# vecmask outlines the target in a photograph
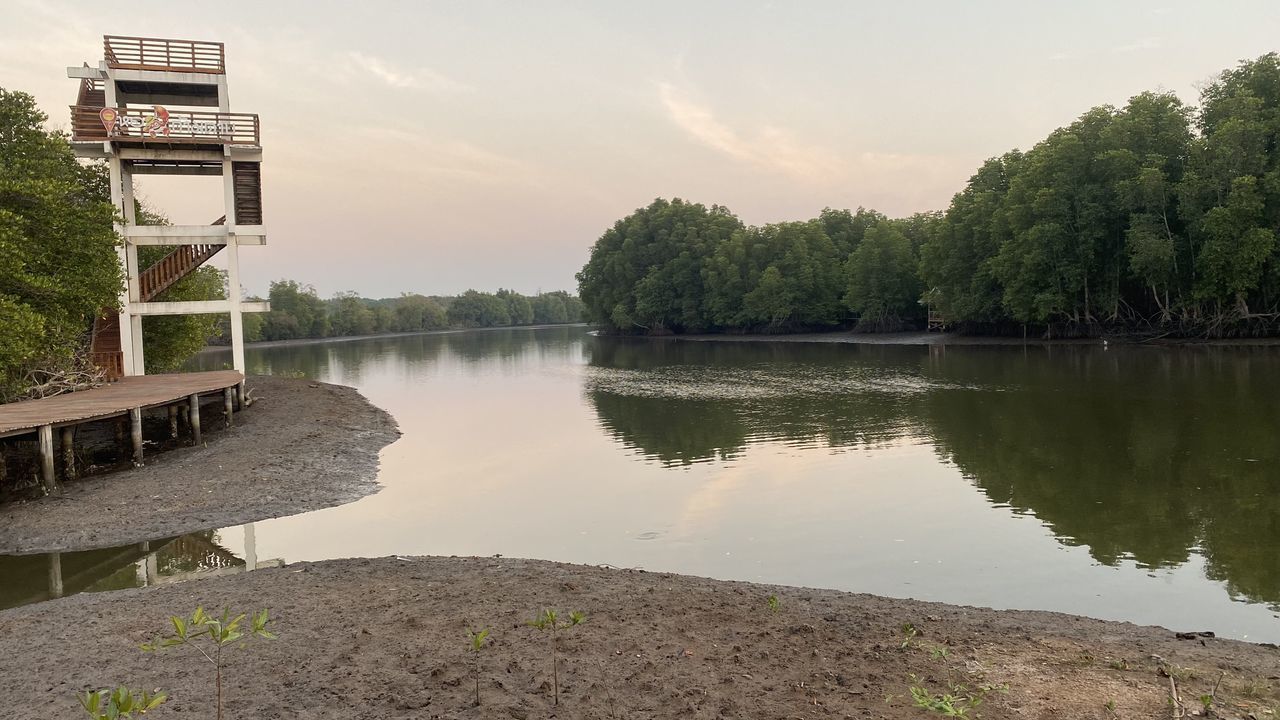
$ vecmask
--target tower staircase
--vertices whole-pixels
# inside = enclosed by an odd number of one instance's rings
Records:
[[[139,302],[151,302],[180,280],[196,270],[225,247],[223,243],[180,245],[155,263],[139,274]],[[103,368],[109,381],[114,381],[123,375],[123,355],[118,314],[112,309],[105,309],[99,317],[95,318],[90,347],[90,359],[96,366]],[[215,226],[225,224],[225,215],[211,224]],[[260,217],[260,203],[258,211]]]

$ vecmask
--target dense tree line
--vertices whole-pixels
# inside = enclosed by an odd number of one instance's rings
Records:
[[[106,167],[103,163],[79,163],[64,135],[43,129],[48,119],[29,94],[0,88],[0,401],[22,396],[36,372],[56,374],[87,368],[87,350],[94,318],[102,312],[118,312],[118,302],[124,279],[117,257],[119,239],[113,228],[115,213],[110,198]],[[209,316],[144,318],[147,370],[160,371],[174,368],[202,345],[217,325]],[[223,275],[213,268],[205,268],[170,287],[157,300],[201,300],[223,296]],[[164,255],[170,248],[140,248],[139,261],[144,267]],[[135,208],[142,223],[164,224],[164,217],[139,205]]]
[[[1171,93],[1149,92],[1134,96],[1124,107],[1098,106],[1025,152],[1014,150],[985,162],[945,211],[892,220],[872,211],[825,210],[814,220],[748,227],[724,207],[661,199],[621,220],[601,236],[577,279],[590,321],[619,332],[785,331],[846,325],[886,331],[922,323],[927,308],[938,310],[951,323],[990,333],[1029,328],[1052,335],[1121,331],[1217,335],[1274,333],[1280,326],[1280,260],[1276,242],[1280,211],[1280,56],[1269,54],[1221,73],[1202,90],[1199,108],[1188,107]]]
[[[403,294],[397,298],[368,299],[351,292],[338,293],[328,300],[320,298],[313,288],[291,280],[282,280],[271,283],[268,296],[272,309],[266,314],[245,314],[245,331],[247,341],[357,336],[385,333],[569,323],[581,321],[585,312],[579,299],[561,290],[528,296],[504,289],[491,293],[469,290],[458,296],[426,296],[418,294]]]

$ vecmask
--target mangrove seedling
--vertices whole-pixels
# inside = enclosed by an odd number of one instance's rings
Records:
[[[137,716],[141,716],[161,705],[166,699],[166,694],[157,690],[153,691],[137,690],[122,686],[115,689],[104,689],[93,691],[87,691],[77,696],[81,705],[92,720],[131,720]]]
[[[586,615],[579,611],[571,611],[567,620],[561,620],[557,612],[551,609],[545,609],[534,619],[527,624],[544,631],[549,630],[551,635],[551,655],[553,670],[553,692],[554,704],[558,707],[558,636],[557,631],[574,627],[585,621]]]
[[[475,686],[475,706],[481,705],[480,688],[479,684],[480,664],[480,651],[485,645],[490,632],[488,629],[482,629],[478,631],[468,629],[468,638],[473,657],[473,671]]]
[[[905,650],[910,646],[911,642],[919,633],[918,629],[913,624],[908,622],[903,624],[901,628],[903,633],[904,639],[900,646],[900,650]]]
[[[770,595],[767,599],[767,605],[769,610],[776,613],[780,608],[780,600],[777,595]]]
[[[188,620],[178,616],[171,616],[174,633],[164,637],[158,636],[151,642],[140,645],[141,650],[154,652],[176,646],[185,645],[194,648],[214,667],[216,692],[216,719],[223,720],[223,696],[222,689],[223,671],[226,666],[223,648],[245,638],[246,632],[240,627],[247,616],[244,612],[232,618],[229,610],[225,609],[220,617],[208,615],[202,607],[198,607]],[[247,636],[275,640],[277,636],[268,630],[268,611],[264,609],[252,616]]]

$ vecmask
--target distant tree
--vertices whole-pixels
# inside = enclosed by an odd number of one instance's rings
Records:
[[[880,331],[901,329],[905,321],[919,315],[919,302],[922,290],[910,241],[897,222],[885,221],[871,228],[849,259],[847,266],[848,285],[844,301],[851,310],[859,316],[858,328]]]
[[[448,324],[444,309],[435,301],[421,295],[413,294],[404,294],[393,302],[393,311],[395,315],[395,330],[402,332],[407,332],[442,329]]]
[[[624,332],[696,331],[709,328],[712,323],[708,316],[703,277],[704,263],[719,243],[744,226],[725,207],[710,207],[677,199],[670,201],[659,199],[616,223],[597,240],[587,263],[577,275],[580,296],[592,321],[611,329]]]
[[[493,294],[467,290],[450,304],[447,314],[450,324],[461,327],[490,327],[511,325],[511,318],[507,302]]]
[[[263,338],[269,340],[285,340],[299,338],[319,338],[329,335],[329,323],[324,301],[319,298],[313,288],[291,280],[279,280],[271,283],[269,291],[269,300],[272,308],[265,318],[263,329]]]
[[[513,291],[500,288],[495,295],[506,303],[510,325],[527,325],[533,323],[534,319],[533,308],[528,298]]]
[[[536,296],[530,301],[533,313],[533,324],[555,324],[568,322],[568,311],[563,297],[559,294],[543,293]]]
[[[349,336],[364,335],[373,333],[375,328],[375,316],[364,300],[354,292],[337,293],[330,302],[328,308],[330,334],[337,336]]]

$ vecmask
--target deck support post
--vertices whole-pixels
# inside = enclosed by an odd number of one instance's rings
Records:
[[[224,406],[225,428],[231,428],[233,423],[234,399],[234,390],[231,386],[224,390]]]
[[[188,415],[192,438],[194,446],[202,444],[199,410],[199,394],[191,394],[188,399]]]
[[[64,590],[60,554],[59,552],[49,553],[49,559],[48,588],[51,598],[61,598],[64,594]]]
[[[74,436],[75,430],[74,426],[68,426],[61,429],[61,447],[63,455],[64,477],[68,481],[76,479],[76,465],[74,449]]]
[[[167,408],[170,438],[176,440],[179,434],[178,407],[176,404],[170,404]]]
[[[143,462],[143,434],[141,408],[134,408],[130,410],[131,432],[131,437],[133,454],[133,458],[135,465],[141,465]]]
[[[55,474],[53,436],[51,425],[43,425],[38,429],[39,446],[41,461],[41,482],[46,494],[59,494],[61,490],[57,482]]]
[[[246,382],[242,380],[236,387],[237,405],[238,410],[243,411],[247,406]]]

